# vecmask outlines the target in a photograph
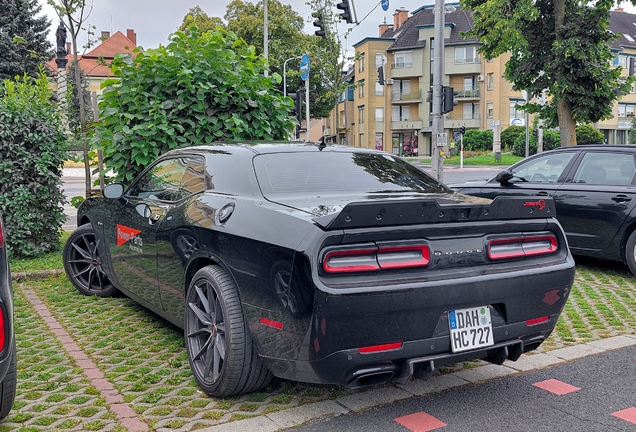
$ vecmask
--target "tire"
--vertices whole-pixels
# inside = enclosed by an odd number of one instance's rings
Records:
[[[0,385],[0,421],[7,417],[14,403],[16,393],[17,381],[17,368],[16,345],[14,340],[13,345],[13,349],[8,369],[6,374]]]
[[[109,297],[114,295],[119,292],[112,284],[105,273],[101,259],[99,255],[99,242],[90,223],[78,227],[69,237],[64,246],[63,253],[63,261],[65,271],[70,281],[79,292],[85,295],[95,295],[101,297]]]
[[[631,233],[626,244],[625,256],[627,264],[632,274],[636,276],[636,231]]]
[[[256,391],[266,386],[271,381],[272,376],[259,356],[244,318],[237,288],[232,278],[218,266],[209,266],[201,269],[194,276],[187,292],[184,325],[185,345],[193,375],[200,388],[207,394],[213,397],[224,397]]]

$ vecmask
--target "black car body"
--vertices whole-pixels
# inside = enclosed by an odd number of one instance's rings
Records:
[[[636,147],[621,145],[581,145],[563,148],[538,154],[521,161],[487,181],[453,184],[449,186],[458,192],[491,199],[498,196],[541,196],[553,198],[559,220],[566,234],[571,252],[576,255],[619,261],[627,264],[632,272],[636,275],[636,207],[636,160]]]
[[[554,328],[573,284],[574,264],[550,199],[501,198],[493,201],[457,194],[401,159],[379,151],[308,144],[216,145],[172,150],[141,174],[126,191],[119,183],[107,186],[102,197],[87,199],[78,211],[79,228],[69,238],[64,253],[66,270],[72,282],[84,294],[110,295],[117,289],[184,329],[188,354],[196,381],[207,394],[221,396],[257,390],[274,376],[306,382],[337,384],[352,388],[431,374],[438,365],[467,358],[482,358],[499,363],[538,347]]]
[[[11,409],[15,398],[17,379],[16,349],[14,327],[13,302],[13,293],[9,263],[5,241],[5,233],[3,223],[2,214],[0,211],[0,419],[5,418],[9,413]]]

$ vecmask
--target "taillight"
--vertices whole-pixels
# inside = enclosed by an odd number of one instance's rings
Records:
[[[360,272],[407,268],[428,266],[430,259],[430,249],[428,245],[422,244],[409,244],[405,245],[390,245],[368,246],[356,248],[342,249],[331,250],[324,255],[323,262],[323,269],[329,273],[337,273]]]
[[[528,320],[526,322],[527,327],[528,326],[530,326],[546,322],[549,320],[549,316],[545,316],[537,318]]]
[[[4,239],[3,224],[1,218],[0,220],[0,248],[4,247]]]
[[[4,351],[5,345],[5,320],[4,311],[1,307],[0,310],[0,352]]]
[[[493,260],[517,258],[539,255],[551,254],[557,251],[558,248],[556,236],[549,234],[547,235],[534,235],[490,240],[487,247],[488,253],[488,257]]]

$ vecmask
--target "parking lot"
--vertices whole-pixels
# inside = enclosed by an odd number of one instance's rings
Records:
[[[180,330],[123,296],[112,298],[85,297],[77,293],[62,273],[45,278],[24,278],[14,281],[19,374],[16,402],[10,415],[0,426],[0,431],[21,430],[83,430],[126,431],[131,430],[186,431],[197,430],[325,401],[333,401],[370,390],[346,391],[338,387],[305,384],[276,380],[263,392],[225,399],[210,398],[199,390],[192,378]],[[572,294],[554,333],[538,352],[544,352],[619,335],[634,335],[636,327],[636,281],[625,267],[604,263],[600,265],[590,261],[579,260]],[[466,362],[441,370],[445,373],[478,367],[483,362]]]

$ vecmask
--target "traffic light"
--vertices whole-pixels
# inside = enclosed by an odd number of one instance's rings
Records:
[[[380,85],[384,85],[385,84],[384,75],[384,70],[383,66],[379,66],[377,70],[378,70],[378,80]]]
[[[289,93],[288,96],[294,100],[294,105],[295,115],[298,121],[299,126],[300,125],[302,117],[301,111],[302,95],[303,95],[302,90],[298,90],[297,92],[293,93]]]
[[[315,31],[315,35],[321,37],[326,38],[326,31],[324,27],[323,17],[322,13],[318,12],[313,12],[312,15],[315,19],[314,23],[313,21],[313,25],[319,28],[319,29]]]
[[[353,23],[353,19],[351,11],[350,2],[350,0],[344,0],[343,2],[339,3],[336,5],[337,9],[341,9],[343,12],[339,14],[340,18],[350,24]]]
[[[465,133],[465,126],[461,126],[460,131],[463,136]]]
[[[455,105],[459,104],[454,98],[458,95],[458,91],[454,90],[454,88],[449,86],[443,86],[442,101],[442,113],[446,114],[452,111]]]

